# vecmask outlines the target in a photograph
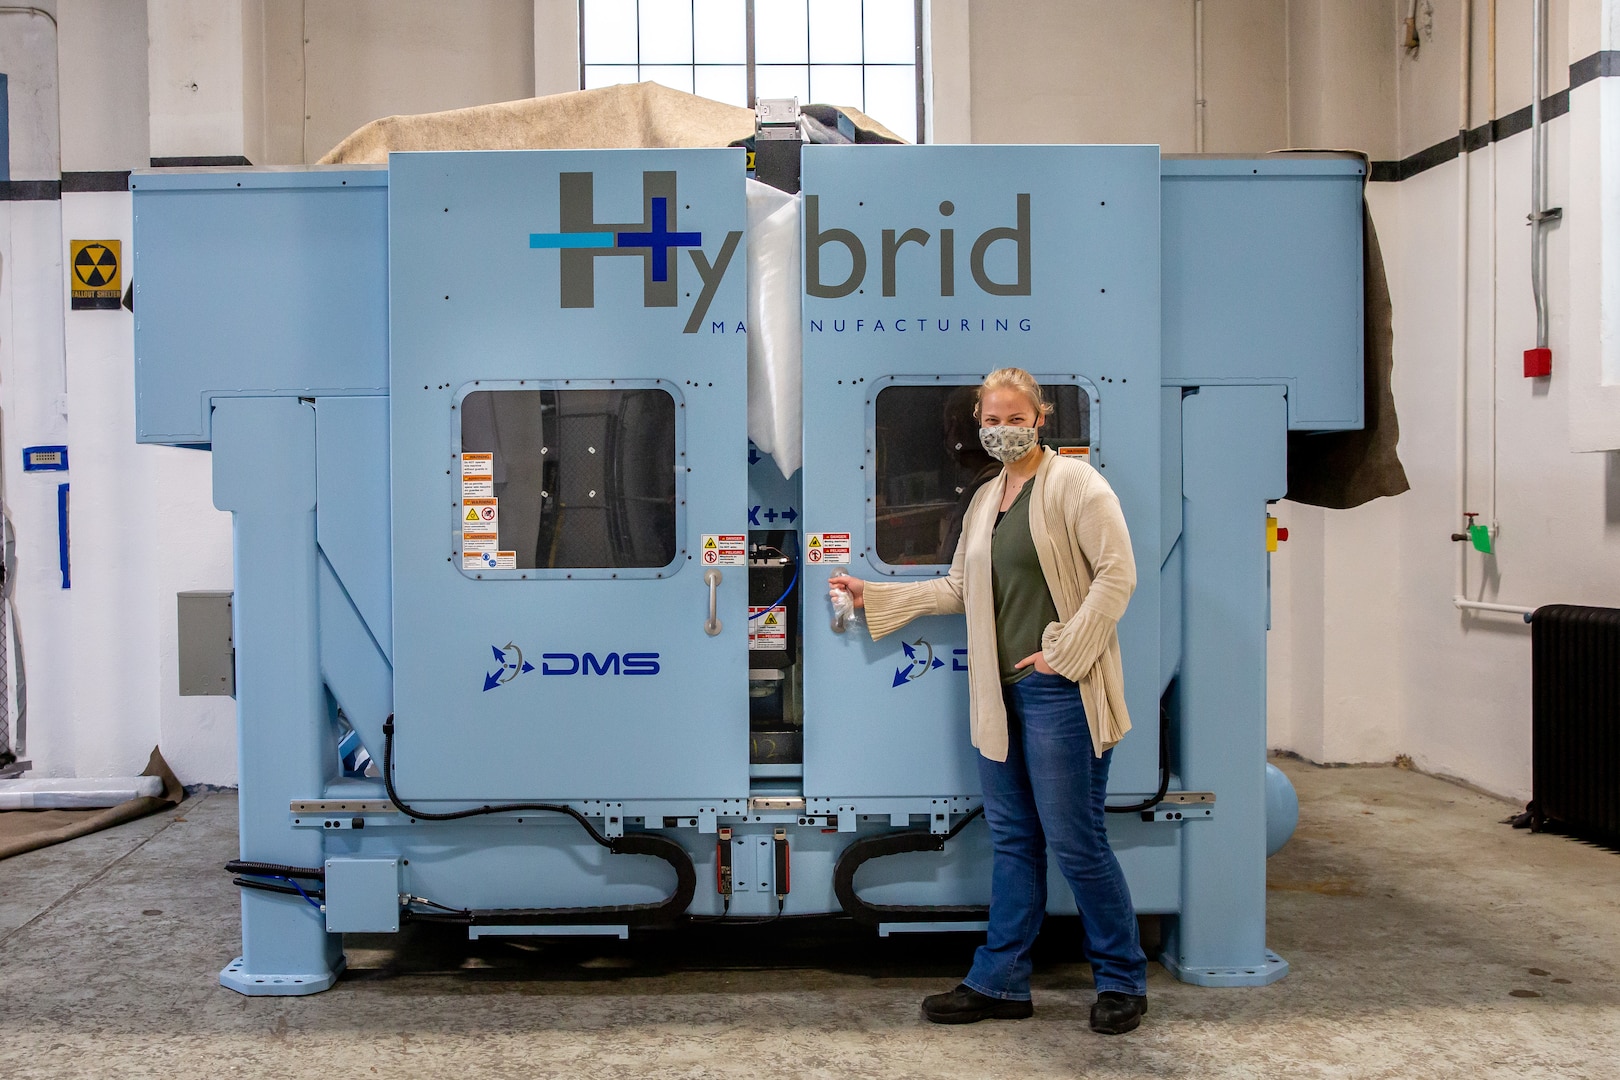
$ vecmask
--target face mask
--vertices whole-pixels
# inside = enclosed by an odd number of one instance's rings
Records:
[[[979,428],[980,443],[988,454],[1004,463],[1011,463],[1025,456],[1037,442],[1037,427],[1026,427],[997,426]]]

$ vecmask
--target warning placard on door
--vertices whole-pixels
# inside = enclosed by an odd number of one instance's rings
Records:
[[[750,606],[749,611],[749,622],[748,647],[750,651],[786,651],[787,610],[785,606],[769,607]]]
[[[461,519],[463,534],[476,534],[493,536],[498,534],[498,500],[492,497],[485,498],[464,498]]]
[[[516,551],[495,551],[493,545],[487,550],[464,546],[463,551],[463,570],[505,570],[516,569]]]
[[[746,536],[742,534],[701,534],[701,562],[707,566],[746,566]]]
[[[121,240],[72,240],[70,244],[71,306],[72,310],[115,310],[119,308],[122,295]]]
[[[463,453],[461,457],[462,467],[462,498],[467,499],[494,498],[493,453]]]
[[[814,564],[845,565],[850,563],[850,533],[812,533],[807,536],[805,557],[807,562]]]
[[[463,554],[476,553],[494,553],[498,547],[498,538],[494,535],[485,535],[469,533],[463,533]]]

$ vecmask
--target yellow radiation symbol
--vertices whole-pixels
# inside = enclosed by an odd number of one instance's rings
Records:
[[[477,522],[479,518],[477,511],[470,508],[467,512],[466,516],[464,520],[471,522]]]
[[[80,287],[87,289],[118,289],[120,277],[118,242],[75,241],[72,262],[74,276]]]

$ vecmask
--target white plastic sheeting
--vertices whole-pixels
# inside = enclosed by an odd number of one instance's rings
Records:
[[[785,477],[791,477],[802,465],[802,355],[801,322],[800,198],[754,180],[747,180],[747,322],[748,436],[756,447],[773,458]]]
[[[161,776],[139,776],[90,779],[56,778],[0,780],[0,811],[30,809],[84,809],[112,807],[139,797],[158,797],[164,793],[164,782]]]

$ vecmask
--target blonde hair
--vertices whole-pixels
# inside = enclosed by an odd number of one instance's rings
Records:
[[[1033,376],[1022,368],[1004,367],[993,371],[986,376],[975,395],[973,414],[976,419],[980,417],[980,408],[984,394],[989,391],[1001,389],[1010,389],[1024,394],[1035,407],[1040,416],[1049,416],[1053,411],[1053,405],[1044,399],[1040,386]]]

